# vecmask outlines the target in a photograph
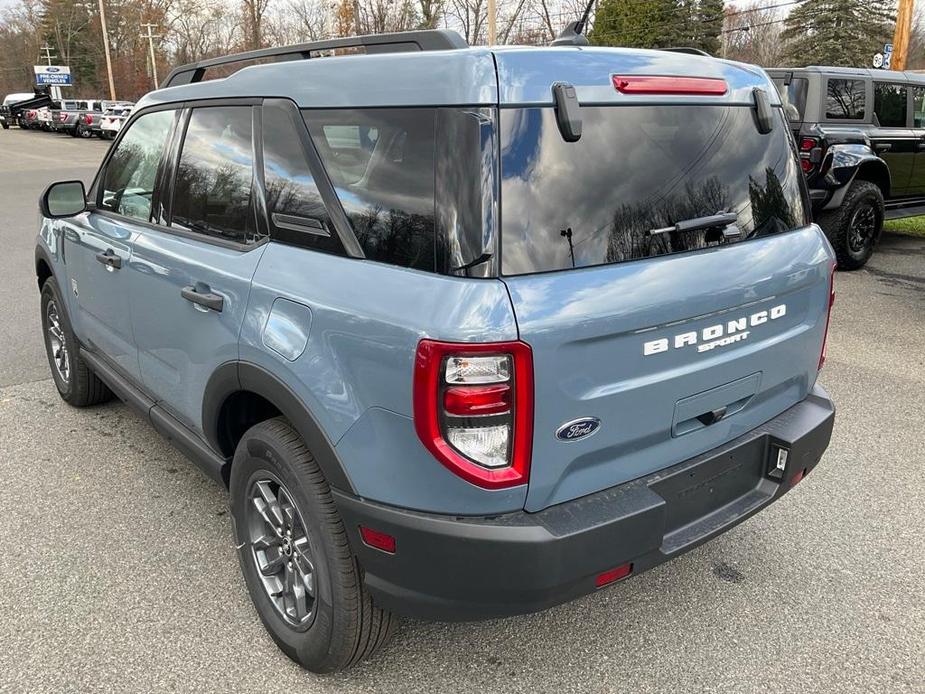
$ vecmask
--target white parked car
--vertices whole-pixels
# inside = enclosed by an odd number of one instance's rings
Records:
[[[100,129],[99,134],[102,139],[114,139],[124,123],[132,113],[133,105],[121,105],[107,109],[104,113],[100,122]]]

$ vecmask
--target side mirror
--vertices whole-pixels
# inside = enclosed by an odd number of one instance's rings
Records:
[[[53,219],[71,217],[85,211],[87,207],[85,190],[82,182],[74,180],[57,182],[48,186],[40,198],[39,205],[43,216]]]

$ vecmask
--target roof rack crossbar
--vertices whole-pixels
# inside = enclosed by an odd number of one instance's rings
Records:
[[[311,59],[313,53],[329,50],[364,47],[367,53],[381,53],[415,51],[447,50],[468,48],[467,41],[454,30],[436,29],[337,38],[279,47],[261,49],[208,59],[174,68],[162,84],[162,88],[200,82],[208,69],[228,64],[271,58],[280,58],[288,60]]]

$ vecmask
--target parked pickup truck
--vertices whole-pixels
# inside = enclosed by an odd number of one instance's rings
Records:
[[[125,122],[131,114],[133,109],[133,105],[123,105],[108,109],[104,112],[100,121],[100,126],[99,137],[103,139],[107,139],[111,140],[115,138]]]
[[[13,115],[13,108],[25,102],[35,99],[37,95],[31,93],[14,93],[6,95],[0,105],[0,125],[4,129],[9,129],[11,125],[19,123],[19,119],[18,110],[16,116]],[[47,99],[47,95],[41,95],[42,99]]]

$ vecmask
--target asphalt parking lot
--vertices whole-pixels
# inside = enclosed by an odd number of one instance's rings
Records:
[[[820,380],[839,406],[832,445],[817,470],[780,502],[727,534],[673,562],[584,599],[532,616],[474,624],[436,624],[405,621],[397,637],[377,658],[341,675],[320,678],[300,670],[279,652],[258,620],[239,575],[224,491],[211,483],[127,407],[114,403],[80,412],[58,399],[43,353],[33,261],[37,195],[52,179],[91,178],[109,143],[14,129],[0,132],[0,288],[0,515],[0,692],[250,691],[349,692],[817,692],[925,692],[925,331],[925,239],[888,235],[867,270],[839,274],[827,365]]]

